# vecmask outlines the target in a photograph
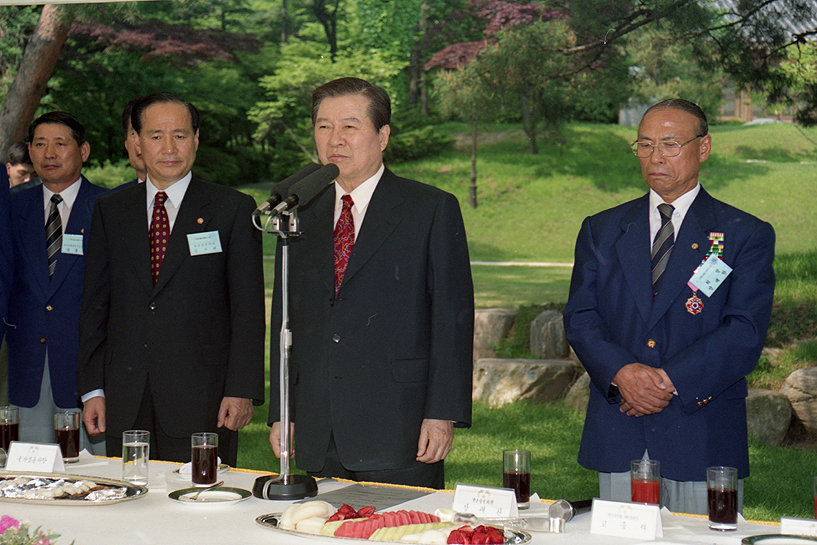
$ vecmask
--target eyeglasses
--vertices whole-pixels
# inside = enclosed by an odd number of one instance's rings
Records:
[[[703,137],[699,135],[692,139],[683,143],[679,143],[675,141],[660,142],[656,144],[646,141],[637,141],[631,144],[631,148],[633,152],[637,157],[642,158],[650,157],[656,148],[665,157],[675,157],[679,155],[683,147],[692,142]]]

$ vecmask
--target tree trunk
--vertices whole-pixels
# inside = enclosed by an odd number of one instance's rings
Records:
[[[37,25],[25,49],[19,68],[0,109],[0,156],[5,157],[6,151],[12,144],[24,140],[28,126],[32,120],[51,76],[73,20],[73,13],[70,8],[60,5],[44,5]]]
[[[528,138],[530,147],[530,151],[532,155],[538,154],[537,133],[537,119],[535,115],[535,99],[530,96],[529,92],[525,91],[520,96],[520,103],[523,128]]]
[[[410,75],[408,104],[415,105],[421,100],[421,86],[425,83],[424,72],[422,65],[423,44],[424,44],[427,31],[427,10],[428,12],[427,0],[423,0],[421,4],[418,28],[419,37],[413,45],[410,60]],[[428,112],[423,112],[424,116]]]
[[[286,43],[287,39],[287,0],[282,0],[282,12],[281,35],[281,43]]]
[[[337,53],[337,13],[340,0],[335,0],[334,7],[331,13],[326,9],[327,0],[315,0],[313,6],[313,11],[321,24],[323,25],[330,49],[330,58],[333,63],[335,62]]]
[[[472,141],[471,164],[471,175],[469,189],[469,205],[476,210],[478,204],[477,199],[477,172],[476,168],[477,152],[477,124],[475,120],[472,124]]]

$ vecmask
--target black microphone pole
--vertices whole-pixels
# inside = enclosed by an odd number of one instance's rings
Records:
[[[280,394],[279,419],[281,428],[280,441],[280,474],[263,476],[256,479],[253,486],[253,495],[259,498],[273,500],[293,500],[317,495],[318,491],[315,479],[306,475],[290,474],[290,444],[289,361],[291,352],[292,338],[289,326],[289,291],[288,287],[289,273],[289,238],[300,236],[297,214],[298,205],[307,203],[317,196],[340,173],[336,165],[327,165],[311,172],[292,185],[289,191],[289,197],[279,204],[269,215],[275,229],[264,231],[277,235],[281,238],[281,313],[282,321],[279,340],[279,390]]]

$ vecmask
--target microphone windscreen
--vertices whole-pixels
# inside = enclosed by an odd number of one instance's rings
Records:
[[[304,205],[313,199],[330,183],[337,178],[339,171],[338,167],[333,164],[327,164],[295,184],[290,188],[290,194],[295,196],[299,205]]]
[[[280,182],[276,183],[271,189],[270,195],[273,196],[277,195],[280,196],[281,200],[287,196],[291,187],[298,182],[321,168],[321,165],[316,163],[310,163],[310,164],[284,179]]]

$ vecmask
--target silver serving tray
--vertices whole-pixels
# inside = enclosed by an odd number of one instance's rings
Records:
[[[377,543],[388,543],[390,542],[373,541],[354,538],[319,535],[295,531],[296,530],[286,530],[278,527],[281,515],[281,513],[275,513],[262,515],[256,518],[256,523],[264,527],[278,531],[300,536],[335,539],[340,540],[365,541],[372,544]],[[522,545],[531,542],[531,535],[524,531],[515,528],[505,527],[505,536],[506,538],[505,545]]]
[[[12,502],[26,504],[57,505],[104,505],[141,498],[147,494],[148,490],[146,486],[135,485],[125,481],[93,476],[56,473],[12,472],[0,471],[0,480],[13,479],[18,477],[60,479],[75,482],[84,480],[93,482],[100,486],[126,488],[126,494],[124,498],[120,498],[96,500],[88,500],[80,498],[69,498],[35,499],[12,497],[0,497],[0,501]]]

